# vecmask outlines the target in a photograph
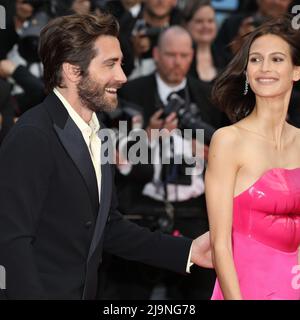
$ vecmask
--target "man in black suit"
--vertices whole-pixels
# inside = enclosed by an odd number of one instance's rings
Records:
[[[121,211],[131,217],[141,216],[139,224],[146,225],[150,228],[162,228],[161,221],[168,220],[168,208],[172,205],[174,217],[172,222],[174,225],[167,228],[166,232],[192,237],[196,234],[206,232],[208,228],[208,221],[205,201],[203,176],[201,168],[194,168],[193,176],[184,175],[184,165],[172,166],[158,166],[150,164],[129,165],[119,165],[118,175],[116,180]],[[187,129],[182,127],[176,113],[172,113],[166,117],[162,118],[163,110],[168,109],[168,99],[174,91],[185,101],[187,111],[193,107],[197,109],[197,117],[202,119],[213,130],[222,126],[223,114],[208,101],[200,83],[187,75],[193,56],[192,38],[186,30],[178,26],[171,26],[161,33],[158,44],[153,53],[157,68],[155,73],[128,82],[120,91],[120,97],[142,108],[143,121],[150,138],[152,129]],[[176,295],[172,293],[169,297],[184,299],[210,299],[215,279],[214,272],[197,268],[190,277],[173,276],[171,285],[176,287]],[[139,296],[149,297],[155,283],[145,275],[147,268],[138,265],[139,272],[134,272],[129,268],[127,284],[125,280],[116,279],[119,294],[122,288],[121,284],[125,282],[124,296],[135,299]],[[175,133],[174,138],[175,149],[182,149],[181,144],[189,146],[190,141],[182,140]],[[128,288],[135,281],[140,290],[128,293]],[[154,139],[150,142],[155,146],[159,146],[159,141]],[[117,264],[116,269],[121,270],[126,269]],[[166,201],[170,202],[167,209]],[[124,262],[124,266],[130,263]]]
[[[0,264],[6,271],[6,289],[0,292],[5,299],[94,299],[97,294],[98,281],[97,275],[104,251],[123,257],[185,273],[190,262],[211,267],[208,235],[192,240],[185,238],[180,239],[150,232],[124,220],[118,211],[113,181],[112,165],[102,163],[100,158],[101,142],[99,136],[99,123],[96,112],[115,109],[117,102],[117,90],[127,80],[121,68],[122,56],[117,38],[119,25],[112,16],[73,15],[54,19],[41,32],[40,54],[44,67],[45,86],[49,94],[42,104],[30,110],[22,116],[6,138],[0,151]]]

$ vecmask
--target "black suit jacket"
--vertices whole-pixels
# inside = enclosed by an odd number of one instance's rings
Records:
[[[143,229],[123,219],[118,211],[113,182],[113,171],[110,164],[102,164],[102,182],[100,204],[95,173],[87,147],[79,130],[56,95],[52,92],[42,104],[30,110],[23,115],[5,139],[0,151],[0,265],[5,266],[7,275],[6,290],[1,291],[4,298],[21,299],[95,299],[97,291],[97,274],[103,250],[121,257],[146,263],[180,272],[185,271],[191,240],[170,237]]]

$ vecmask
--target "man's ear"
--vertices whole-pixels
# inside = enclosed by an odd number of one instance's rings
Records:
[[[79,67],[69,63],[65,62],[62,66],[62,70],[64,75],[68,82],[69,81],[75,83],[77,83],[80,79],[80,71]]]

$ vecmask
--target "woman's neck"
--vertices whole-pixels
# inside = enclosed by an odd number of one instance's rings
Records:
[[[289,103],[289,95],[282,97],[272,98],[256,97],[256,105],[253,111],[248,117],[249,124],[252,123],[252,130],[257,133],[263,136],[268,140],[274,144],[276,149],[281,149],[284,141],[285,132],[288,125],[286,121],[287,114]]]
[[[202,43],[198,43],[197,46],[197,53],[202,54],[207,53],[211,53],[211,44],[206,42],[204,43],[203,41]]]

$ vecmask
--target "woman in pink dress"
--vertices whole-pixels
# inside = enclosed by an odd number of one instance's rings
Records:
[[[219,129],[214,135],[210,147],[208,163],[205,180],[206,186],[206,196],[209,218],[213,260],[217,275],[217,279],[212,299],[265,299],[300,299],[300,263],[299,258],[300,236],[300,130],[287,123],[287,113],[294,82],[300,80],[300,32],[293,29],[290,17],[280,17],[264,24],[246,36],[243,46],[217,81],[214,88],[214,98],[231,117],[234,121],[233,125]]]

